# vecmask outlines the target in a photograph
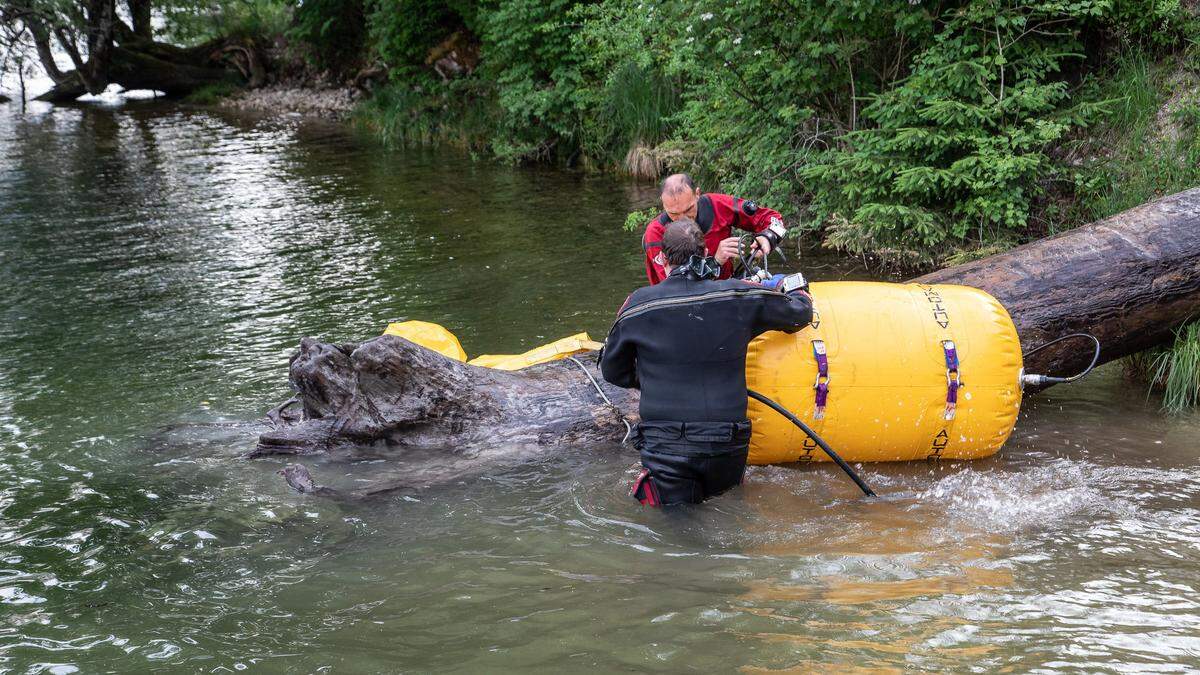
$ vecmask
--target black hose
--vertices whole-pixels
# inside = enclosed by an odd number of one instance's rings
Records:
[[[1070,383],[1078,380],[1090,373],[1096,365],[1101,354],[1101,342],[1094,336],[1087,333],[1075,333],[1059,337],[1023,353],[1023,359],[1057,343],[1074,338],[1086,338],[1092,340],[1095,345],[1093,358],[1089,365],[1078,374],[1068,377],[1058,377],[1042,375],[1033,375],[1027,376],[1029,384],[1036,386],[1043,386],[1047,384]]]
[[[739,253],[736,260],[742,265],[739,270],[735,264],[734,278],[749,278],[750,272],[754,267],[754,255],[750,248],[756,240],[756,235],[744,234],[739,236]],[[761,270],[770,275],[768,254],[764,254],[761,259]],[[777,246],[771,250],[777,253],[784,263],[788,262],[787,258],[783,251],[781,246]]]
[[[866,496],[875,497],[878,496],[835,451],[818,435],[800,419],[788,410],[771,399],[753,390],[747,389],[748,396],[768,406],[789,420],[798,427],[822,449],[856,484]]]
[[[752,253],[749,260],[743,252],[748,251],[748,245],[745,240],[749,239],[753,243],[753,239],[748,235],[740,235],[738,238],[739,246],[737,260],[741,264],[740,269],[734,269],[733,278],[747,278],[752,267]]]

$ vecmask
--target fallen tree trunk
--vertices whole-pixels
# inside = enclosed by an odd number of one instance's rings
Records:
[[[250,87],[261,86],[265,81],[265,71],[253,46],[222,40],[190,48],[182,48],[138,38],[127,34],[118,46],[113,46],[109,58],[107,82],[115,83],[127,90],[143,89],[160,91],[171,97],[184,96],[203,86],[222,83],[237,84],[245,80]],[[88,92],[83,79],[75,70],[60,75],[55,86],[36,99],[53,103],[67,103]]]
[[[620,415],[604,403],[582,371],[582,363],[630,422],[636,421],[637,393],[610,386],[600,380],[591,355],[509,373],[461,364],[398,337],[383,336],[355,345],[330,345],[305,337],[290,364],[290,376],[301,410],[274,414],[275,430],[262,434],[255,455],[316,453],[347,445],[453,448],[457,452],[482,452],[510,444],[567,445],[616,441],[626,432]],[[962,284],[981,288],[996,297],[1010,312],[1026,349],[1071,332],[1089,332],[1103,342],[1102,363],[1171,340],[1172,330],[1200,311],[1200,188],[1157,200],[1113,217],[982,260],[949,268],[913,280],[920,283]],[[1031,357],[1025,366],[1032,372],[1069,375],[1085,366],[1093,353],[1086,345],[1064,344]]]
[[[620,438],[627,431],[619,411],[636,411],[637,393],[603,384],[591,358],[559,361],[510,372],[467,365],[395,336],[384,335],[360,344],[331,345],[305,337],[290,363],[290,382],[300,394],[269,415],[277,428],[261,435],[255,454],[306,454],[331,449],[339,445],[383,445],[454,448],[459,451],[498,445],[587,443],[606,438]],[[599,382],[618,409],[609,406],[600,398],[584,371]],[[292,401],[300,405],[299,415],[287,413]]]
[[[1085,332],[1096,336],[1102,344],[1101,364],[1173,340],[1173,330],[1200,313],[1200,188],[1169,196],[1096,222],[980,260],[940,270],[912,280],[921,283],[959,284],[983,289],[1000,301],[1012,317],[1025,350],[1070,333]],[[1093,354],[1088,344],[1066,342],[1033,355],[1026,364],[1027,372],[1072,374],[1086,367]]]

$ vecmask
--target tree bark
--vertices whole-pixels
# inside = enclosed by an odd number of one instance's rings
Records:
[[[57,67],[50,44],[50,37],[49,32],[41,21],[34,17],[26,17],[24,20],[28,26],[33,37],[37,54],[45,72],[56,84],[61,83],[66,79],[65,74]]]
[[[68,55],[74,66],[74,70],[62,74],[63,79],[55,86],[66,86],[81,89],[81,93],[96,92],[103,91],[107,84],[100,85],[91,79],[91,70],[83,59],[71,35],[67,33],[60,27],[56,27],[53,32],[60,46]]]
[[[273,410],[277,428],[261,435],[255,455],[313,453],[348,445],[470,449],[492,446],[590,443],[604,438],[621,438],[626,431],[619,411],[625,411],[628,420],[636,421],[637,393],[604,384],[591,357],[559,361],[511,372],[472,366],[448,358],[399,337],[384,335],[360,344],[329,344],[305,337],[289,365],[291,383],[299,392],[299,415]],[[607,406],[587,377],[594,377],[618,409]]]
[[[619,415],[602,400],[577,363],[563,360],[510,373],[461,364],[395,336],[381,336],[360,344],[332,345],[305,337],[290,364],[290,380],[302,409],[295,413],[274,415],[275,429],[261,435],[254,455],[319,453],[341,446],[425,447],[486,454],[514,444],[566,446],[619,440],[626,430]],[[1158,200],[1113,217],[982,260],[945,269],[913,280],[919,283],[963,284],[987,290],[1009,310],[1026,349],[1071,332],[1090,332],[1102,341],[1101,363],[1172,340],[1172,329],[1195,317],[1200,307],[1200,188]],[[1027,359],[1028,372],[1070,375],[1085,366],[1093,354],[1088,344],[1064,344]],[[592,354],[578,357],[630,423],[636,421],[637,393],[613,387],[601,380]]]
[[[115,12],[115,0],[87,0],[87,33],[88,61],[81,66],[76,61],[79,72],[87,75],[82,79],[90,94],[102,93],[110,82],[109,72],[114,45],[114,35],[116,19]]]
[[[1049,237],[985,259],[941,270],[912,280],[919,283],[958,284],[981,288],[999,300],[1012,316],[1025,350],[1070,333],[1085,332],[1096,336],[1102,344],[1101,364],[1173,340],[1173,330],[1200,314],[1200,187],[1151,202],[1092,224]],[[1085,368],[1093,354],[1087,344],[1065,342],[1040,352],[1026,362],[1026,371],[1058,375],[1071,374]]]
[[[149,40],[152,39],[152,9],[151,0],[128,0],[127,5],[130,13],[132,25],[132,32],[139,37]]]

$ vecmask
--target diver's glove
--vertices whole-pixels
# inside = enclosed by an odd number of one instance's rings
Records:
[[[760,232],[756,233],[755,237],[762,237],[768,241],[772,251],[776,250],[779,244],[786,234],[786,228],[783,223],[779,218],[772,218],[769,227]]]

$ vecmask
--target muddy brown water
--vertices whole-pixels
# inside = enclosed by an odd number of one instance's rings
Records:
[[[553,170],[501,168],[450,152],[387,153],[336,127],[290,119],[262,120],[148,103],[120,107],[0,109],[0,637],[0,672],[132,672],[659,671],[1196,671],[1200,669],[1200,460],[1197,417],[1167,418],[1111,366],[1073,387],[1029,397],[1013,438],[996,458],[972,463],[869,465],[862,474],[885,498],[869,503],[831,466],[753,468],[744,487],[701,508],[669,513],[643,510],[625,495],[633,454],[614,445],[534,456],[516,453],[482,475],[364,505],[342,505],[291,493],[277,476],[278,462],[239,460],[254,438],[230,423],[250,421],[286,395],[286,359],[302,335],[352,341],[378,334],[389,320],[417,318],[443,323],[460,335],[469,354],[518,351],[583,329],[601,337],[625,293],[642,281],[637,236],[619,230],[626,212],[653,199],[653,187]],[[437,464],[442,457],[367,457],[314,463],[315,473],[346,485]],[[864,278],[854,264],[808,255],[802,265],[815,278]]]

